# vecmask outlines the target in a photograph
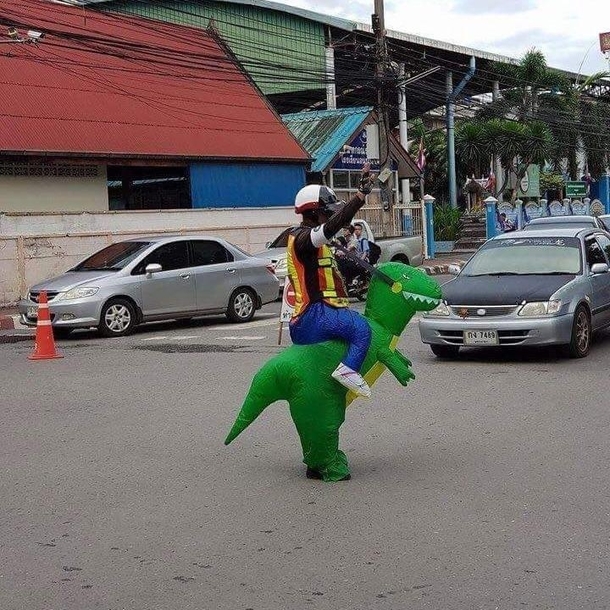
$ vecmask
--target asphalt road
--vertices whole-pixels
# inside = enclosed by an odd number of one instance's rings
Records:
[[[276,303],[247,325],[228,325],[220,317],[182,325],[154,324],[125,339],[103,340],[89,332],[59,343],[63,360],[28,362],[32,342],[0,343],[0,533],[0,609],[5,610],[259,610],[480,609],[551,608],[568,610],[610,608],[609,568],[610,506],[608,484],[610,413],[607,390],[610,332],[600,336],[587,359],[576,361],[558,358],[553,350],[501,352],[491,350],[466,353],[458,362],[438,362],[420,341],[415,323],[408,328],[398,348],[412,360],[417,379],[405,390],[387,372],[374,387],[373,399],[350,406],[341,441],[352,466],[353,480],[333,485],[305,479],[297,437],[284,404],[273,405],[229,448],[222,443],[255,371],[277,348]]]

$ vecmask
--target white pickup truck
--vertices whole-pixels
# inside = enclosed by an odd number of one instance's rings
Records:
[[[353,219],[352,225],[358,223],[362,225],[364,236],[371,242],[377,243],[382,251],[378,262],[397,261],[414,266],[419,266],[423,263],[422,240],[420,236],[404,237],[375,238],[369,225],[364,219]],[[265,250],[254,254],[258,257],[270,259],[274,265],[276,274],[282,289],[287,272],[287,262],[286,252],[288,235],[294,227],[290,227],[281,232],[279,236],[272,241],[267,243]]]

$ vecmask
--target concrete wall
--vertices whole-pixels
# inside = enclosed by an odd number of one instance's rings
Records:
[[[37,212],[57,210],[68,211],[101,211],[108,210],[108,194],[106,166],[99,166],[97,176],[91,177],[34,176],[28,175],[18,176],[0,175],[0,212],[25,211]]]
[[[13,304],[26,294],[29,286],[46,278],[62,273],[97,250],[116,241],[153,234],[206,234],[224,238],[247,251],[254,253],[263,249],[266,242],[274,238],[283,229],[297,222],[299,218],[291,208],[258,208],[219,210],[181,210],[56,213],[0,213],[0,305]]]

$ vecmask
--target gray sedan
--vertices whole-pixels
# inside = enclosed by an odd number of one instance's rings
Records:
[[[172,236],[143,238],[115,243],[94,254],[61,276],[41,282],[30,289],[26,299],[19,302],[19,310],[23,324],[36,326],[39,296],[42,290],[47,292],[53,329],[56,335],[67,334],[75,328],[97,327],[103,335],[113,337],[129,334],[138,323],[166,319],[189,318],[202,315],[224,313],[232,322],[248,322],[262,305],[277,299],[279,284],[270,261],[254,257],[222,239],[204,236]]]
[[[592,332],[610,325],[610,235],[598,229],[584,229],[577,227],[534,231],[530,230],[502,234],[484,244],[462,269],[458,276],[442,287],[444,299],[436,309],[424,315],[420,322],[420,333],[423,342],[429,344],[434,354],[442,358],[455,357],[461,347],[559,345],[572,357],[585,357],[589,352]]]

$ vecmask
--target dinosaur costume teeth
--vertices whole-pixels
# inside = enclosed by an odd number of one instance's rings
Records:
[[[339,448],[339,430],[345,418],[346,407],[357,397],[330,377],[347,352],[347,343],[335,340],[310,345],[292,345],[266,362],[256,374],[237,418],[225,441],[228,445],[259,416],[266,407],[279,400],[288,400],[291,415],[300,438],[305,464],[325,481],[340,481],[349,475],[348,459]],[[410,368],[412,363],[396,349],[401,333],[417,311],[430,311],[437,306],[442,297],[438,283],[421,271],[400,263],[383,263],[378,269],[395,282],[392,286],[374,274],[371,280],[364,315],[372,330],[371,344],[360,372],[370,387],[387,368],[404,387],[414,376]]]
[[[435,308],[440,302],[440,300],[432,298],[425,296],[403,291],[403,295],[406,300],[412,300],[419,304],[432,305],[432,308]]]

